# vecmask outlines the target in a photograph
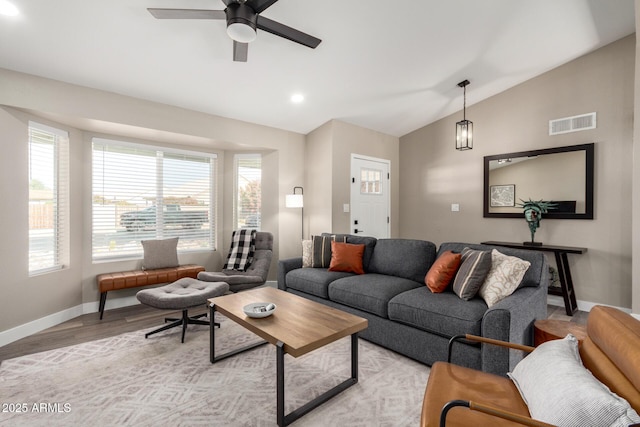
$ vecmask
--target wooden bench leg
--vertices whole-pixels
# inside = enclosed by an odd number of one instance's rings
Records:
[[[99,310],[100,314],[100,320],[102,320],[105,306],[107,294],[107,292],[102,292],[100,296]]]

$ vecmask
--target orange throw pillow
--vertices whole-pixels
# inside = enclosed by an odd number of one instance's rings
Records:
[[[331,241],[331,251],[332,251],[329,271],[351,272],[357,274],[364,274],[363,265],[363,256],[365,245],[363,244],[350,244]]]
[[[439,293],[444,291],[452,281],[456,274],[461,262],[461,254],[456,254],[450,251],[445,251],[436,260],[429,270],[425,278],[425,283],[430,290],[434,293]]]

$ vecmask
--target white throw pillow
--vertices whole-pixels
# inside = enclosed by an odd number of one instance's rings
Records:
[[[313,241],[309,239],[310,240],[302,240],[302,256],[303,268],[308,268],[312,267],[313,249]]]
[[[562,427],[587,426],[626,426],[640,422],[640,416],[632,409],[627,401],[613,393],[583,366],[579,355],[577,338],[570,334],[563,339],[549,341],[538,346],[533,352],[518,363],[509,377],[513,380],[528,408],[532,418]]]
[[[494,248],[491,253],[492,265],[485,279],[478,292],[478,293],[485,301],[489,307],[491,307],[514,292],[518,287],[531,263],[514,256],[510,256],[503,254]]]

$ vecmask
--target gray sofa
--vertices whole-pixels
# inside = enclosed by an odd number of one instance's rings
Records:
[[[309,299],[367,318],[369,322],[368,328],[360,333],[361,337],[429,365],[439,360],[446,360],[449,339],[455,335],[472,334],[495,339],[533,345],[533,322],[547,317],[546,297],[549,280],[548,266],[544,255],[540,252],[462,243],[444,243],[437,249],[432,242],[408,239],[383,239],[346,235],[347,243],[366,244],[362,262],[366,274],[358,275],[350,273],[329,271],[325,268],[302,268],[302,258],[279,260],[278,288]],[[465,247],[484,250],[497,249],[504,254],[518,257],[531,263],[518,289],[511,295],[489,308],[482,298],[476,297],[468,301],[462,300],[449,289],[442,293],[431,293],[423,279],[438,255],[447,250],[460,253]],[[523,356],[520,352],[495,346],[460,343],[464,348],[453,352],[453,363],[505,376]]]

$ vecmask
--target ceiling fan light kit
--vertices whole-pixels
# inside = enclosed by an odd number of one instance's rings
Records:
[[[226,10],[225,9],[227,21],[227,33],[232,40],[242,43],[248,43],[253,41],[257,38],[256,29],[257,14],[250,7],[243,3],[230,3]]]
[[[257,29],[259,29],[314,49],[321,43],[320,39],[280,23],[261,16],[260,14],[279,0],[222,0],[227,8],[223,10],[168,9],[150,8],[146,9],[157,19],[200,19],[227,20],[227,34],[234,41],[233,52],[233,61],[242,62],[247,62],[248,44],[257,38]]]

